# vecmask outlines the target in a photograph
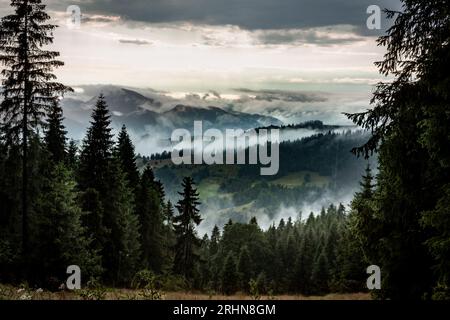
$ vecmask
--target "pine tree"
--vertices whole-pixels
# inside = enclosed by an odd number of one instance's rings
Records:
[[[237,291],[238,287],[238,280],[239,282],[238,274],[236,268],[236,264],[234,256],[232,252],[230,252],[225,260],[221,274],[221,282],[222,292],[227,295],[233,294]]]
[[[241,249],[237,265],[237,269],[240,282],[240,286],[245,292],[249,292],[249,282],[253,275],[253,266],[248,248],[247,246],[243,246]]]
[[[16,161],[20,156],[20,146],[14,145],[7,146],[7,143],[0,142],[0,235],[0,281],[6,282],[11,281],[17,277],[17,266],[20,258],[21,240],[21,225],[20,220],[21,215],[20,208],[21,170],[21,164]]]
[[[163,226],[164,241],[163,245],[164,251],[164,260],[165,264],[163,272],[168,273],[173,270],[174,260],[174,255],[173,248],[176,244],[176,240],[173,226],[174,210],[173,206],[170,200],[169,200],[164,208],[164,214],[163,219],[165,219],[165,223]]]
[[[90,249],[91,239],[86,235],[85,230],[81,223],[82,212],[77,203],[75,188],[76,184],[71,174],[60,162],[52,170],[46,180],[44,189],[36,205],[36,223],[37,229],[34,241],[33,258],[33,277],[40,283],[48,286],[58,279],[55,284],[60,285],[67,277],[65,272],[68,265],[78,265],[83,272],[83,276],[87,279],[100,275],[101,270],[100,259],[96,252]]]
[[[312,269],[311,280],[314,292],[318,294],[322,294],[327,293],[329,289],[328,285],[329,275],[329,267],[328,260],[324,251],[322,251],[315,262]]]
[[[66,163],[68,167],[69,168],[75,172],[77,171],[79,159],[78,152],[78,147],[76,142],[72,139],[71,139],[68,146],[67,150]]]
[[[104,96],[100,95],[92,115],[91,127],[88,130],[81,149],[77,179],[80,191],[82,191],[81,198],[83,211],[90,213],[86,216],[84,225],[88,228],[89,233],[93,236],[95,240],[93,244],[97,250],[102,250],[104,245],[108,239],[108,234],[109,230],[105,227],[104,220],[105,200],[110,193],[111,186],[108,181],[111,174],[112,148],[113,144],[110,123],[110,117]]]
[[[63,111],[58,101],[55,101],[52,107],[48,117],[44,139],[46,147],[51,156],[52,162],[58,163],[64,161],[66,157],[66,136],[67,132],[63,124]]]
[[[168,248],[164,246],[165,243],[163,207],[163,197],[161,193],[159,185],[155,179],[153,171],[150,165],[147,165],[141,177],[137,200],[137,213],[141,226],[140,237],[142,252],[142,262],[146,268],[158,273],[163,271],[165,264],[165,252]]]
[[[208,234],[205,234],[202,239],[200,243],[199,254],[199,260],[196,266],[196,270],[194,274],[194,288],[205,289],[207,288],[210,289],[211,284],[210,280],[213,274],[211,273],[209,251],[210,240],[209,239]]]
[[[290,281],[295,273],[295,254],[297,250],[298,244],[293,235],[291,234],[287,234],[287,240],[284,247],[284,260],[283,262],[284,266],[283,271],[284,269],[284,277],[283,277],[285,282],[286,290],[291,290],[295,285]]]
[[[354,226],[352,214],[351,212],[338,241],[336,256],[336,263],[337,267],[334,276],[334,291],[345,292],[363,292],[366,288],[367,290],[365,281],[367,277],[366,272],[361,272],[366,269],[369,264],[365,260],[360,241],[356,236],[353,226]]]
[[[363,175],[362,180],[360,184],[362,190],[360,195],[365,199],[372,199],[373,195],[374,185],[373,181],[374,179],[370,165],[371,164],[368,164],[365,171],[365,175]]]
[[[448,182],[450,178],[449,126],[450,118],[448,111],[449,100],[448,91],[449,75],[447,69],[450,49],[449,44],[449,7],[447,1],[435,1],[403,0],[401,12],[387,11],[388,18],[395,18],[392,27],[378,41],[379,45],[388,47],[383,60],[377,64],[381,74],[394,77],[393,81],[378,84],[374,92],[372,109],[366,112],[347,115],[353,122],[372,133],[371,139],[364,145],[354,149],[355,154],[367,157],[378,151],[379,170],[374,204],[377,228],[366,232],[367,239],[377,239],[374,244],[377,263],[383,270],[382,286],[379,297],[395,299],[419,299],[431,296],[437,287],[449,287],[449,272],[447,267],[449,258],[448,249],[448,214],[440,209],[442,203],[448,203]]]
[[[135,149],[133,144],[130,138],[125,125],[123,125],[118,137],[118,142],[116,151],[121,163],[122,169],[126,175],[126,177],[129,182],[129,186],[134,190],[136,189],[139,183],[139,173],[137,168],[136,161]]]
[[[313,266],[314,258],[313,238],[311,232],[308,230],[301,242],[300,247],[297,253],[295,262],[294,267],[294,280],[296,284],[293,286],[301,293],[306,294],[310,294],[312,291],[311,275]]]
[[[221,236],[220,231],[217,225],[215,225],[212,231],[209,243],[209,254],[208,252],[210,274],[213,275],[210,280],[209,287],[214,290],[218,291],[220,288],[220,280],[216,275],[220,274],[222,266],[223,257],[222,257]]]
[[[335,272],[337,267],[336,262],[337,247],[339,239],[339,234],[337,222],[333,222],[329,228],[328,233],[325,239],[324,251],[329,263],[329,269],[330,275],[334,272]]]
[[[169,200],[166,205],[165,208],[164,213],[166,225],[172,227],[173,220],[174,216],[174,209],[172,204],[170,200]]]
[[[125,284],[133,277],[135,272],[139,269],[140,251],[139,233],[140,227],[138,218],[135,213],[135,197],[130,187],[119,160],[113,157],[113,144],[110,123],[110,116],[104,96],[100,95],[92,114],[91,125],[84,140],[81,152],[78,177],[83,209],[89,213],[84,220],[84,224],[88,229],[89,234],[95,239],[93,246],[102,254],[106,280],[113,284]]]
[[[211,234],[210,245],[210,256],[214,256],[217,252],[220,239],[220,231],[217,225],[215,225],[213,229]]]
[[[337,212],[338,218],[343,219],[346,213],[346,209],[344,205],[341,203],[340,202]]]
[[[16,143],[21,140],[22,150],[22,246],[24,256],[28,251],[29,238],[28,223],[28,195],[29,173],[28,154],[30,134],[42,125],[43,118],[57,97],[71,89],[54,81],[56,77],[52,73],[53,69],[62,66],[62,62],[55,59],[59,56],[59,52],[49,51],[42,48],[53,42],[52,31],[57,27],[46,22],[51,18],[45,11],[45,5],[41,5],[41,0],[12,0],[11,5],[16,12],[1,19],[0,26],[0,62],[5,68],[2,72],[3,77],[2,86],[3,100],[0,105],[0,111],[2,130],[7,136],[8,140]]]
[[[281,233],[283,232],[286,225],[285,220],[282,218],[279,223],[277,230]]]
[[[438,273],[438,277],[433,289],[432,298],[438,300],[450,300],[450,251],[449,247],[450,239],[450,220],[449,216],[450,200],[450,185],[447,185],[444,189],[445,194],[441,198],[434,209],[424,213],[422,220],[422,223],[426,226],[433,227],[436,231],[435,233],[426,243],[435,258],[435,269]]]
[[[372,175],[370,165],[367,165],[366,172],[360,183],[362,190],[356,193],[351,204],[350,220],[351,224],[350,227],[353,232],[355,243],[361,248],[364,259],[368,265],[379,263],[377,251],[378,233],[380,229],[380,221],[377,221],[374,208],[374,186],[373,182],[374,178]]]
[[[277,241],[277,234],[275,224],[274,222],[269,228],[267,232],[267,237],[269,245],[272,251],[274,252]]]
[[[113,144],[110,124],[111,124],[107,103],[103,95],[100,95],[92,114],[91,126],[88,130],[86,137],[83,142],[80,158],[79,178],[79,182],[81,189],[85,189],[92,188],[98,191],[101,195],[105,195],[108,191],[109,187],[106,182],[107,181],[109,165],[112,158],[112,148]]]
[[[199,241],[196,234],[195,227],[200,224],[202,220],[199,211],[198,207],[200,204],[198,200],[199,196],[195,188],[193,179],[189,177],[185,177],[182,184],[183,192],[179,192],[182,199],[178,201],[176,207],[179,213],[174,219],[174,227],[177,240],[175,250],[175,263],[174,267],[176,272],[182,275],[188,279],[192,277],[194,269],[195,263],[198,258],[197,250],[199,245]]]
[[[83,225],[87,230],[87,234],[93,239],[91,246],[93,249],[101,253],[104,247],[104,245],[109,239],[110,230],[105,227],[104,222],[104,210],[102,198],[99,192],[93,188],[89,188],[81,191],[79,197],[83,212],[86,212],[82,219]]]
[[[103,255],[104,259],[104,266],[106,270],[106,279],[112,281],[113,284],[126,285],[131,281],[133,277],[140,267],[140,249],[139,233],[140,227],[139,220],[135,213],[134,206],[134,196],[132,190],[128,185],[125,174],[122,170],[118,161],[113,160],[110,164],[108,180],[110,187],[108,194],[105,198],[103,204],[105,210],[103,220],[104,225],[110,232],[108,241],[104,245]]]

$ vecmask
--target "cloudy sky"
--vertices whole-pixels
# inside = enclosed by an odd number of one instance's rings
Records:
[[[374,39],[389,27],[388,21],[382,20],[382,30],[370,30],[365,26],[369,15],[366,11],[369,5],[377,5],[382,8],[399,9],[399,0],[174,0],[44,0],[54,21],[60,26],[55,33],[55,49],[59,50],[66,65],[56,73],[61,81],[72,86],[91,84],[110,84],[163,90],[174,96],[187,93],[215,91],[226,97],[240,96],[244,93],[255,98],[260,91],[266,93],[275,90],[307,94],[316,93],[321,96],[330,95],[354,105],[362,106],[368,104],[372,84],[382,80],[373,63],[381,59],[385,48],[378,48]],[[81,25],[79,29],[68,28],[66,11],[69,5],[78,5],[82,13]],[[0,15],[8,13],[9,0],[0,0]]]

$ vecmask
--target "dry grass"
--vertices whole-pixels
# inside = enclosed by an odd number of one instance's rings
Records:
[[[313,296],[291,295],[263,296],[261,296],[261,300],[371,300],[370,294],[366,293],[353,293],[351,294],[330,294],[323,296]],[[216,295],[210,295],[199,293],[168,292],[164,295],[164,299],[169,300],[252,300],[252,297],[247,295],[242,294],[238,294],[230,296]]]
[[[58,292],[51,292],[39,290],[35,290],[24,288],[20,288],[4,285],[0,285],[0,300],[81,300],[87,298],[79,293],[66,291]],[[167,300],[252,300],[252,297],[244,294],[239,294],[227,296],[212,294],[179,292],[166,292],[162,294],[162,299]],[[331,294],[323,296],[282,295],[274,296],[261,296],[260,300],[370,300],[370,294],[364,293],[356,293],[352,294]],[[136,300],[145,299],[142,295],[142,291],[123,289],[107,289],[100,299],[111,300]]]

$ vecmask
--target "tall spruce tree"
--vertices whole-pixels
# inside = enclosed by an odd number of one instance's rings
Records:
[[[78,148],[77,143],[72,139],[71,139],[68,144],[67,151],[66,163],[69,168],[75,172],[77,171],[78,161],[79,161]]]
[[[329,288],[328,286],[329,276],[329,262],[326,255],[325,250],[322,250],[315,262],[312,269],[311,280],[312,285],[314,293],[321,294],[327,293]]]
[[[238,283],[239,279],[237,271],[235,258],[233,252],[230,252],[227,256],[221,272],[221,286],[223,294],[229,295],[233,294],[237,291],[238,287]]]
[[[367,166],[366,171],[360,183],[361,191],[357,192],[354,197],[351,204],[350,221],[349,227],[353,233],[354,239],[362,251],[365,262],[369,265],[378,263],[378,256],[377,245],[378,239],[382,236],[380,232],[379,222],[376,217],[376,212],[374,208],[374,178],[369,164]]]
[[[82,191],[81,198],[83,212],[84,211],[89,213],[84,220],[85,225],[90,233],[95,239],[93,244],[98,250],[102,250],[107,238],[109,230],[105,228],[104,221],[105,200],[107,197],[111,187],[108,182],[111,167],[113,142],[110,125],[110,116],[104,96],[100,95],[92,114],[91,126],[88,130],[81,149],[77,179],[80,191]]]
[[[159,185],[155,179],[151,165],[147,165],[140,180],[137,199],[137,213],[141,226],[140,238],[142,251],[142,262],[145,267],[157,273],[163,272],[166,262],[166,256],[165,251],[169,248],[165,248],[166,240],[163,211],[163,198]]]
[[[66,158],[66,136],[67,132],[63,124],[64,117],[63,116],[63,110],[56,99],[51,108],[47,121],[44,140],[47,150],[50,154],[52,161],[56,163],[63,162]]]
[[[98,276],[101,272],[100,258],[95,251],[90,248],[91,239],[87,236],[81,220],[82,212],[77,202],[75,189],[76,183],[70,171],[66,169],[62,162],[54,166],[52,170],[46,178],[45,185],[36,205],[36,228],[33,255],[33,274],[34,282],[47,286],[56,285],[55,290],[66,278],[66,268],[70,265],[78,265],[83,272],[83,277],[88,278]]]
[[[21,164],[17,160],[20,156],[20,146],[14,145],[8,147],[6,143],[0,141],[0,146],[1,150],[0,155],[0,281],[4,282],[11,281],[17,277],[18,263],[20,261],[21,241],[20,207],[21,171]]]
[[[109,232],[107,241],[103,245],[103,250],[104,266],[107,272],[105,278],[114,285],[128,285],[135,274],[141,268],[140,257],[141,244],[139,240],[140,236],[139,232],[140,228],[139,218],[135,213],[134,194],[132,190],[128,185],[125,173],[122,170],[119,161],[115,159],[109,163],[108,185],[110,186],[108,193],[103,200],[104,215],[103,216],[103,225]]]
[[[351,210],[349,216],[346,220],[341,232],[337,245],[336,262],[337,267],[334,271],[333,280],[333,286],[332,290],[342,292],[363,292],[366,288],[366,282],[367,274],[363,271],[371,264],[365,259],[360,240],[357,236],[357,232],[354,227],[354,214]]]
[[[170,200],[169,200],[164,208],[164,216],[165,222],[163,227],[164,239],[163,247],[164,249],[164,260],[165,264],[163,272],[169,273],[173,270],[174,260],[174,252],[173,248],[176,242],[174,230],[173,225],[174,212],[174,208]]]
[[[209,250],[210,248],[210,255],[213,256],[217,253],[220,239],[220,231],[217,225],[215,225],[213,229],[211,234],[210,245]]]
[[[313,236],[311,230],[307,230],[302,239],[300,245],[299,249],[297,253],[294,268],[294,281],[296,282],[294,286],[298,292],[305,294],[310,294],[312,291],[312,285],[311,276],[314,260]]]
[[[195,227],[201,223],[202,219],[200,215],[198,207],[200,204],[199,199],[199,195],[195,187],[193,179],[189,177],[185,177],[182,184],[183,192],[179,192],[182,199],[178,201],[176,207],[178,211],[179,215],[174,217],[174,227],[176,236],[175,257],[175,263],[174,267],[176,272],[182,275],[188,279],[192,278],[196,261],[197,261],[198,257],[197,251],[200,243],[195,230]]]
[[[249,251],[247,246],[243,246],[240,251],[239,258],[237,264],[237,270],[239,278],[240,283],[240,287],[246,292],[249,292],[250,287],[249,286],[250,279],[253,277],[253,269],[252,262]]]
[[[22,249],[25,255],[28,251],[29,237],[28,223],[29,165],[28,160],[29,138],[42,124],[43,118],[59,95],[63,94],[70,89],[62,84],[55,82],[56,77],[52,72],[54,68],[61,67],[64,63],[55,59],[59,56],[58,52],[45,50],[44,47],[54,42],[52,33],[56,26],[48,23],[50,17],[45,11],[45,7],[40,0],[12,0],[11,5],[14,9],[14,13],[1,19],[0,26],[0,62],[4,67],[2,74],[2,88],[3,100],[0,106],[0,111],[2,131],[8,136],[7,140],[16,143],[21,142],[22,148],[22,194],[21,198],[22,214]]]
[[[135,149],[133,144],[128,133],[125,125],[123,125],[118,137],[118,142],[116,150],[117,156],[119,159],[123,170],[129,183],[129,186],[135,191],[139,183],[139,172],[136,164],[136,160]]]
[[[164,216],[166,224],[172,228],[174,215],[174,208],[172,202],[169,200],[166,205],[165,207],[164,214],[165,212]]]
[[[111,122],[108,107],[104,96],[100,94],[92,114],[91,127],[89,128],[81,149],[79,175],[79,184],[82,189],[92,188],[96,190],[103,196],[107,193],[109,186],[107,185],[108,171],[112,156],[112,151],[113,143],[111,129]]]
[[[110,115],[104,95],[100,95],[92,114],[92,120],[82,147],[79,166],[79,187],[82,191],[81,200],[84,210],[88,212],[84,222],[90,234],[95,239],[93,246],[102,254],[106,280],[113,284],[125,284],[132,278],[139,267],[140,254],[139,231],[140,227],[138,218],[135,214],[135,196],[131,189],[119,159],[113,157],[113,144],[110,123]]]
[[[199,256],[199,260],[195,267],[194,280],[194,288],[205,288],[212,289],[212,284],[211,279],[213,275],[211,272],[211,267],[210,263],[209,250],[210,241],[208,236],[209,235],[205,233],[201,241],[199,250],[198,254]]]

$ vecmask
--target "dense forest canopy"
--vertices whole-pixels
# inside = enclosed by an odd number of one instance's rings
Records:
[[[198,186],[215,168],[202,168],[175,181],[170,187],[178,193],[177,199],[169,199],[166,186],[156,176],[151,161],[139,170],[133,143],[124,125],[117,138],[112,134],[110,110],[104,96],[100,95],[93,107],[90,125],[80,146],[68,141],[59,99],[69,88],[57,82],[53,71],[64,64],[55,58],[60,54],[44,49],[53,42],[53,26],[41,0],[12,0],[13,13],[0,20],[0,62],[2,66],[2,101],[0,107],[0,282],[15,284],[26,282],[31,286],[58,290],[67,277],[66,268],[70,265],[81,266],[85,286],[134,287],[145,276],[154,288],[168,290],[197,290],[230,294],[240,291],[255,296],[261,294],[300,293],[304,295],[364,291],[367,265],[379,265],[382,272],[382,289],[374,292],[374,297],[385,299],[450,299],[450,148],[449,77],[448,73],[450,16],[447,1],[404,0],[402,12],[386,11],[395,24],[377,41],[388,50],[378,65],[382,74],[394,76],[393,82],[377,84],[370,111],[347,115],[356,124],[371,133],[370,137],[350,132],[339,135],[332,132],[281,145],[282,163],[279,174],[287,175],[300,170],[317,172],[325,176],[335,176],[334,189],[349,179],[362,181],[349,208],[336,204],[329,205],[320,212],[299,212],[296,218],[282,219],[268,228],[262,229],[256,216],[241,222],[231,218],[222,229],[215,225],[204,237],[197,232],[203,222],[201,192]],[[274,198],[282,197],[294,205],[299,191],[273,184],[276,176],[256,184],[251,180],[256,170],[248,165],[243,169],[235,168],[235,175],[217,185],[218,192],[230,192],[235,202],[251,213],[247,203],[271,211]],[[319,189],[309,172],[302,175],[302,186],[308,191]],[[377,153],[378,167],[374,168],[350,154],[352,147],[356,155],[368,158]],[[156,169],[166,181],[173,174],[168,166]],[[363,166],[367,167],[362,177],[352,177]],[[342,156],[339,162],[341,175],[337,174],[336,155]],[[324,128],[323,123],[313,122],[305,125]],[[335,152],[336,144],[343,152]]]

